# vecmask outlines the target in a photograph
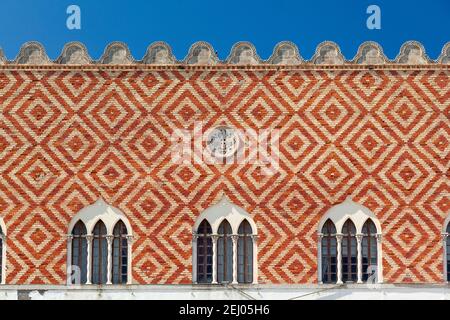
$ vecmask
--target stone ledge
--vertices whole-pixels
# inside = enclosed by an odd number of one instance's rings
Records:
[[[341,299],[350,300],[364,299],[377,300],[420,299],[450,299],[450,287],[446,285],[395,285],[383,284],[375,287],[369,287],[365,285],[350,285],[346,286],[324,285],[257,285],[248,287],[242,286],[226,286],[184,285],[143,285],[115,286],[83,286],[75,289],[64,286],[36,285],[6,286],[0,286],[0,300],[79,300],[83,299],[96,300],[112,299],[147,300],[195,300],[199,299],[206,300],[325,300],[337,300]]]

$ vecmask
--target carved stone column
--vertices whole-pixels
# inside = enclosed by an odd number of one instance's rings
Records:
[[[356,235],[357,243],[357,283],[363,283],[362,278],[362,244],[363,236],[362,234],[358,234]]]
[[[197,253],[197,245],[198,235],[194,232],[192,235],[192,282],[195,284],[197,284]]]
[[[318,282],[319,284],[323,284],[322,269],[322,245],[323,233],[318,233],[318,249],[317,253],[318,271]]]
[[[444,282],[448,282],[447,273],[448,272],[447,267],[447,239],[449,234],[447,233],[442,233],[442,237],[443,255],[443,280]]]
[[[7,271],[6,265],[7,267],[6,261],[7,243],[7,237],[6,235],[2,233],[1,235],[2,243],[2,253],[1,251],[2,259],[2,263],[3,261],[1,268],[2,268],[1,273],[1,284],[5,284],[6,280],[6,269]]]
[[[127,242],[127,251],[128,249],[127,255],[128,259],[126,260],[128,261],[127,268],[127,284],[131,284],[133,283],[132,274],[132,254],[133,250],[132,249],[133,241],[134,239],[132,235],[128,235],[126,236]]]
[[[233,279],[232,283],[234,284],[238,284],[237,266],[238,262],[237,252],[238,248],[237,247],[238,245],[239,235],[232,235],[231,238],[232,238],[233,250]]]
[[[217,242],[219,237],[217,234],[213,234],[212,236],[211,234],[213,249],[213,256],[212,269],[213,267],[212,274],[212,284],[217,284]]]
[[[74,235],[70,234],[68,235],[67,236],[67,260],[66,258],[67,264],[66,270],[67,276],[67,285],[72,285],[72,263],[73,265],[72,256],[72,244],[73,236]]]
[[[383,266],[382,257],[383,259],[382,250],[382,234],[376,234],[377,244],[377,282],[379,283],[383,283]]]
[[[258,235],[252,235],[251,238],[252,238],[253,248],[253,284],[257,284],[258,282],[258,246],[257,248]]]
[[[86,235],[87,247],[87,279],[86,284],[92,284],[92,265],[91,267],[92,261],[92,243],[94,236],[92,235]]]
[[[342,249],[341,245],[343,237],[343,235],[341,234],[336,234],[337,244],[337,284],[343,284],[342,277]]]
[[[107,235],[106,238],[108,247],[107,252],[107,280],[106,284],[112,284],[112,245],[114,240],[114,236],[112,235]]]

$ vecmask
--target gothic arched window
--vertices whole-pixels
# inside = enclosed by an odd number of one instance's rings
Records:
[[[373,221],[369,218],[364,224],[362,230],[362,280],[367,281],[369,276],[377,272],[377,244],[376,233],[377,235],[376,227]]]
[[[342,280],[345,282],[357,282],[357,271],[358,267],[357,258],[357,250],[356,229],[354,224],[349,218],[345,223],[342,229]]]
[[[72,230],[72,269],[71,267],[72,275],[72,284],[85,284],[87,280],[87,244],[86,235],[87,233],[85,225],[82,221],[78,221]],[[77,268],[75,271],[73,268],[73,266]],[[79,281],[76,275],[79,275]]]
[[[126,284],[128,275],[128,242],[127,237],[128,233],[125,225],[120,219],[116,224],[113,231],[112,256],[112,284]]]
[[[256,284],[258,279],[257,256],[258,252],[257,247],[257,227],[251,216],[242,208],[233,204],[224,196],[219,202],[203,211],[197,219],[192,229],[193,232],[192,277],[194,283],[210,283],[214,284],[223,283],[230,283],[234,284],[243,283],[252,283]]]
[[[213,258],[212,241],[211,237],[212,231],[210,224],[205,220],[203,220],[197,230],[197,236],[198,234],[197,243],[197,283],[212,283],[212,268]]]
[[[68,231],[67,262],[67,285],[79,283],[73,279],[75,275],[80,274],[80,284],[132,284],[132,278],[131,266],[132,260],[132,228],[125,214],[118,209],[108,204],[101,198],[94,203],[81,209],[70,221]],[[76,274],[71,266],[76,266],[76,271],[80,270]]]
[[[232,231],[231,226],[226,219],[220,224],[218,231],[217,250],[218,250],[217,257],[217,279],[218,283],[227,282],[231,283],[233,280],[233,254]]]
[[[253,251],[252,228],[247,220],[243,220],[239,226],[238,235],[237,252],[238,282],[241,283],[253,283]]]
[[[330,208],[321,219],[318,226],[319,239],[318,248],[319,246],[318,274],[319,282],[332,283],[341,284],[345,282],[363,283],[369,279],[370,273],[376,275],[376,277],[371,277],[370,280],[374,280],[378,283],[383,283],[383,273],[381,235],[381,225],[375,214],[366,207],[355,202],[348,196],[345,201]]]
[[[322,251],[321,253],[322,259],[322,283],[336,283],[337,279],[337,253],[336,230],[335,226],[332,221],[328,219],[323,226],[321,233],[322,233],[321,247]]]
[[[107,280],[108,250],[107,237],[106,239],[107,232],[105,224],[100,220],[96,224],[93,231],[92,250],[92,284],[106,284]]]

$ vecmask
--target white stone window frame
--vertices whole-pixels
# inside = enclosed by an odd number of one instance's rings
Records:
[[[7,254],[6,256],[7,249],[7,245],[6,241],[7,237],[7,229],[5,224],[3,220],[4,219],[0,217],[0,225],[2,232],[1,236],[2,242],[2,253],[1,251],[2,257],[1,284],[6,284],[6,280],[7,262]]]
[[[449,211],[446,218],[444,221],[442,228],[442,232],[441,237],[442,235],[443,255],[443,281],[448,284],[447,275],[447,239],[449,235],[449,233],[447,233],[447,227],[449,226],[450,220],[450,213]]]
[[[123,222],[127,229],[127,284],[132,284],[132,243],[133,237],[131,225],[128,219],[124,213],[118,209],[108,204],[101,198],[94,203],[80,210],[72,219],[68,227],[67,244],[67,285],[73,286],[71,279],[72,269],[72,232],[74,227],[78,221],[82,221],[86,228],[87,252],[87,278],[86,285],[92,284],[92,275],[91,269],[93,232],[95,226],[100,219],[105,224],[107,233],[106,238],[108,247],[107,272],[107,285],[112,284],[112,248],[114,237],[113,232],[114,228],[119,221]]]
[[[318,280],[319,284],[323,284],[322,277],[322,237],[323,239],[322,229],[326,221],[331,220],[334,224],[336,229],[337,257],[337,280],[336,284],[343,284],[342,277],[342,259],[341,244],[343,236],[342,229],[346,221],[349,219],[354,223],[356,229],[357,251],[357,283],[361,284],[365,282],[362,281],[362,244],[363,234],[362,229],[367,220],[370,218],[375,225],[377,232],[376,236],[377,242],[377,283],[383,283],[382,240],[382,232],[381,225],[375,214],[371,212],[368,208],[353,201],[351,197],[347,197],[345,201],[330,208],[321,219],[318,225],[318,252],[317,256],[318,266]]]
[[[200,214],[195,223],[192,230],[193,234],[192,245],[192,275],[193,283],[197,285],[197,240],[198,236],[197,231],[202,221],[205,220],[210,224],[212,232],[211,236],[213,248],[212,267],[212,280],[211,284],[218,284],[217,279],[217,250],[218,230],[220,225],[225,219],[230,223],[232,230],[233,256],[233,279],[232,284],[238,285],[238,274],[237,270],[238,256],[237,258],[238,251],[237,249],[239,236],[238,232],[240,224],[246,219],[252,228],[253,262],[253,280],[252,284],[258,284],[257,243],[257,227],[252,217],[245,210],[238,206],[233,204],[224,196],[217,204],[208,208]]]

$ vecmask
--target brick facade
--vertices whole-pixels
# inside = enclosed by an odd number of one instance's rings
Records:
[[[349,196],[375,213],[382,225],[384,281],[392,283],[408,282],[427,283],[441,282],[443,266],[441,234],[444,220],[449,212],[450,114],[450,66],[438,64],[410,67],[386,65],[375,68],[350,65],[329,67],[311,66],[280,67],[265,65],[243,67],[224,65],[207,67],[197,66],[86,66],[82,67],[60,66],[35,67],[3,66],[0,72],[0,211],[7,228],[7,284],[65,284],[67,229],[72,217],[81,209],[101,197],[127,215],[134,232],[132,272],[135,284],[167,284],[192,283],[192,225],[202,211],[218,202],[223,194],[252,215],[258,227],[258,249],[259,283],[317,283],[317,223],[326,211]],[[171,160],[171,134],[175,128],[193,130],[194,121],[202,121],[205,129],[225,124],[236,128],[280,129],[280,169],[272,176],[261,175],[261,166],[250,164],[174,164]]]

